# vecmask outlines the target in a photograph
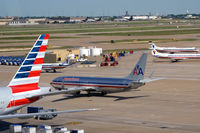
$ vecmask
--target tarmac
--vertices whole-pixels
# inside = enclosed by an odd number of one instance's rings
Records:
[[[199,68],[200,64],[200,60],[186,60],[175,63],[171,63],[170,60],[166,60],[156,59],[152,57],[150,51],[144,51],[149,53],[148,54],[147,66],[145,75],[146,79],[153,71],[155,73],[153,77],[163,79],[148,83],[144,86],[130,92],[114,93],[103,96],[96,94],[89,97],[84,93],[77,97],[67,94],[46,97],[30,105],[33,106],[42,106],[47,109],[50,108],[55,108],[58,110],[85,109],[90,108],[99,108],[101,110],[76,113],[58,115],[57,117],[52,120],[42,121],[31,119],[16,119],[4,120],[0,122],[0,132],[8,132],[8,125],[12,123],[17,123],[27,125],[39,125],[64,126],[70,129],[84,129],[86,133],[200,133],[200,88],[199,90],[200,82],[200,72]],[[78,68],[74,65],[58,71],[57,73],[41,73],[40,86],[50,86],[50,82],[55,78],[59,76],[86,76],[109,77],[123,77],[129,74],[139,58],[142,52],[137,52],[135,53],[124,57],[119,60],[120,65],[113,67],[81,68]],[[7,85],[17,70],[19,66],[4,66],[0,66],[0,85],[3,86]],[[21,112],[26,112],[25,107]]]
[[[148,57],[145,78],[147,78],[153,71],[154,73],[153,78],[162,78],[159,80],[145,84],[146,85],[134,90],[128,92],[114,93],[103,96],[96,94],[89,97],[84,93],[77,97],[75,97],[69,94],[64,94],[45,97],[29,106],[41,106],[46,109],[53,108],[60,110],[82,109],[93,108],[100,108],[100,110],[67,114],[61,114],[52,120],[40,121],[33,119],[12,119],[0,121],[0,132],[7,133],[10,124],[15,123],[26,125],[40,125],[63,126],[67,127],[69,129],[84,129],[86,133],[200,133],[200,83],[200,60],[185,60],[174,63],[170,62],[170,60],[158,59],[153,58],[150,51],[141,51],[124,57],[119,60],[119,65],[114,67],[81,68],[74,65],[68,67],[55,73],[48,73],[42,72],[39,85],[42,86],[50,86],[50,82],[55,78],[61,76],[80,76],[113,77],[122,77],[126,76],[130,73],[140,56],[144,52],[148,52]],[[199,41],[199,34],[177,35],[155,36],[90,36],[75,33],[71,34],[54,34],[49,36],[67,36],[80,37],[82,38],[70,39],[50,40],[48,45],[55,46],[85,46],[95,46],[103,48],[104,50],[115,49],[126,49],[149,48],[148,44],[111,44],[92,43],[98,41],[123,40],[130,39],[157,39],[161,38],[190,39],[197,39],[194,41],[184,41],[161,43],[156,43],[157,46],[164,46],[169,47],[173,46],[180,47],[195,47],[200,48]],[[18,66],[10,66],[0,65],[0,86],[7,86],[9,82],[17,71]],[[24,55],[25,51],[16,51],[14,52],[1,52],[0,55],[8,56],[13,55]],[[11,45],[28,45],[32,46],[35,41],[31,42]],[[5,44],[1,44],[1,46],[6,46],[8,45],[5,40]],[[21,112],[26,114],[26,107]]]

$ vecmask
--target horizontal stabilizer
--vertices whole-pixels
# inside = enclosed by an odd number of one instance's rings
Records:
[[[155,81],[165,79],[163,78],[147,78],[140,81],[141,82],[146,83]]]

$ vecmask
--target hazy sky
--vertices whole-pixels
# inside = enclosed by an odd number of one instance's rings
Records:
[[[183,14],[188,10],[192,13],[200,13],[200,0],[0,0],[0,16],[94,16],[121,15],[125,14],[126,9],[132,15],[147,14],[151,13],[155,15],[162,14]]]

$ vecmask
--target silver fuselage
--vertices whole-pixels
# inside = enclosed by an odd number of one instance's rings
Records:
[[[136,89],[141,86],[145,84],[141,82],[135,82],[126,78],[116,78],[92,77],[74,77],[68,76],[66,77],[59,77],[53,80],[51,83],[52,86],[57,89],[66,89],[72,87],[76,87],[77,89],[78,90],[81,86],[81,88],[85,88],[86,91],[93,91],[111,93],[117,92],[128,91],[132,89]]]

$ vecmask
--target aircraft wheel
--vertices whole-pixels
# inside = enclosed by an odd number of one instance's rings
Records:
[[[55,73],[56,71],[54,68],[53,72]]]
[[[88,91],[87,94],[88,97],[92,96],[91,95],[90,91]]]
[[[178,60],[173,60],[170,62],[175,63],[173,62],[178,62]]]
[[[102,91],[101,94],[101,96],[105,96],[107,93],[108,92]]]
[[[74,93],[74,96],[79,96],[80,95],[80,91],[76,91],[78,92]]]

